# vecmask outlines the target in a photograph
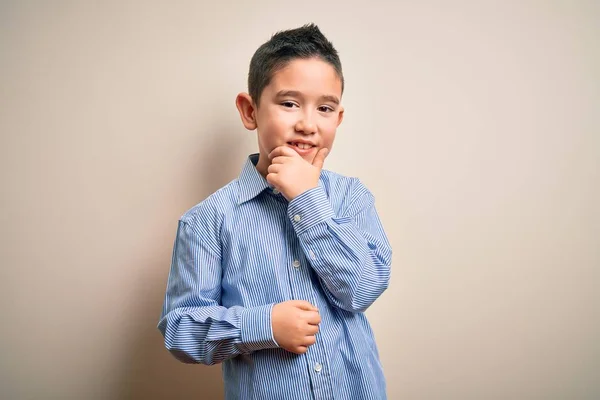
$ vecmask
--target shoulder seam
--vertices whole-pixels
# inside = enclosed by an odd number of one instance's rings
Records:
[[[201,240],[202,240],[202,236],[198,230],[191,224],[181,219],[180,218],[180,222],[187,227]],[[222,257],[209,246],[206,246],[205,249],[215,257],[220,259]]]

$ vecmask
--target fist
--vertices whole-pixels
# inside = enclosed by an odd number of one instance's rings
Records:
[[[307,162],[295,151],[287,146],[279,146],[272,151],[269,155],[271,163],[267,170],[266,181],[278,190],[290,201],[307,190],[317,187],[321,170],[325,159],[328,153],[328,149],[324,148],[320,149],[311,163]]]
[[[308,347],[312,345],[316,342],[315,336],[318,331],[318,325],[321,321],[317,308],[305,301],[297,300],[291,300],[274,305],[272,311],[272,325],[274,337],[279,346],[290,352],[298,354],[302,354],[306,352]]]

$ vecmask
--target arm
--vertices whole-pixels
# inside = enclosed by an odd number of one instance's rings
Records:
[[[339,217],[335,216],[328,199],[322,187],[318,187],[305,192],[291,201],[288,209],[288,213],[306,256],[320,279],[324,292],[333,305],[346,311],[357,312],[365,311],[383,292],[389,285],[391,259],[392,251],[375,208],[373,195],[356,179],[356,185],[350,193],[349,205]]]
[[[227,308],[220,305],[221,289],[221,257],[208,240],[204,240],[211,232],[201,234],[187,223],[180,221],[174,246],[172,261],[162,314],[158,327],[165,339],[165,347],[180,361],[190,363],[216,364],[243,353],[248,353],[261,349],[278,347],[274,340],[271,325],[271,305],[248,308],[238,306]]]

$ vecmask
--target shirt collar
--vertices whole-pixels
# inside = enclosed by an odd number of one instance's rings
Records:
[[[239,186],[238,205],[252,199],[258,195],[270,186],[264,177],[260,174],[256,168],[259,156],[257,152],[256,154],[252,154],[248,157],[240,174],[238,180]]]

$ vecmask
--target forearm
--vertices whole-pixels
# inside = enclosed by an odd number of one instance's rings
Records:
[[[263,349],[278,347],[273,338],[271,323],[271,316],[272,304],[258,307],[250,308],[237,307],[227,308],[219,306],[193,307],[184,307],[176,308],[164,314],[159,323],[158,327],[165,339],[165,347],[179,360],[186,363],[200,363],[210,365],[219,363],[238,355]]]
[[[369,244],[351,223],[338,223],[333,219],[303,233],[300,242],[314,270],[318,275],[328,297],[334,305],[345,310],[355,312],[361,312],[367,309],[388,287],[390,272],[389,260],[385,259],[380,252],[370,249]]]
[[[337,219],[322,189],[317,188],[301,195],[290,203],[288,211],[302,247],[312,267],[319,277],[327,297],[334,306],[353,312],[361,312],[367,309],[381,294],[388,286],[390,275],[391,249],[372,203],[372,199],[368,199],[356,211]]]

